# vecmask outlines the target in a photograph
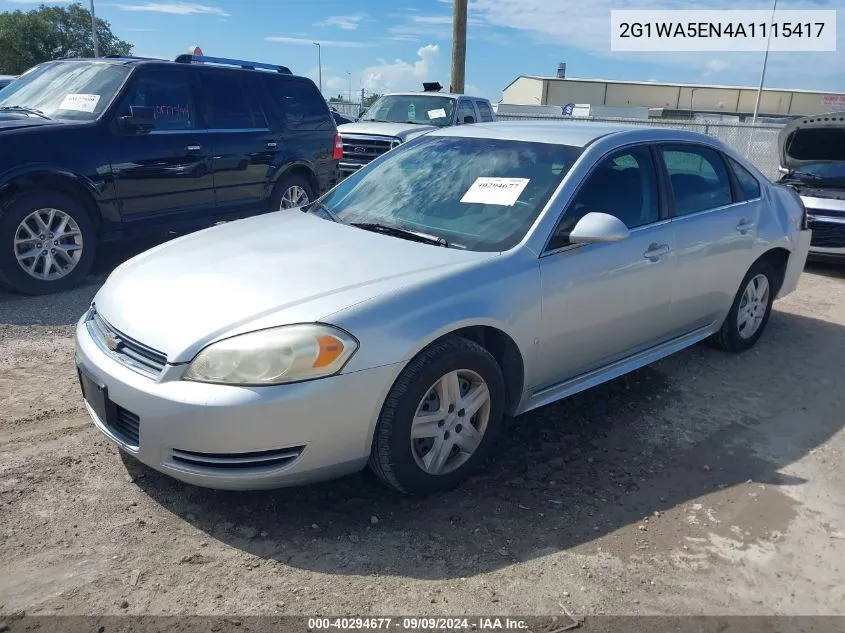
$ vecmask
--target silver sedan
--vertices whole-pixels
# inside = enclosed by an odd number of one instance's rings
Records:
[[[518,415],[632,371],[705,339],[730,353],[750,349],[763,334],[775,299],[794,291],[806,259],[810,237],[805,210],[794,191],[771,183],[747,161],[713,138],[676,130],[542,122],[481,124],[436,130],[388,152],[307,207],[271,213],[214,227],[166,243],[129,260],[113,272],[78,325],[76,356],[85,403],[96,426],[120,448],[151,467],[186,482],[215,488],[252,489],[302,484],[371,468],[389,485],[405,493],[426,494],[456,486],[492,451],[505,416]]]

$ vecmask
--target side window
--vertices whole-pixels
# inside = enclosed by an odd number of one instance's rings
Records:
[[[196,110],[193,101],[187,75],[184,71],[173,69],[151,69],[139,71],[137,79],[124,99],[119,110],[119,116],[130,114],[130,106],[153,107],[156,123],[156,130],[190,130],[196,128]]]
[[[462,99],[459,101],[458,112],[458,124],[464,124],[465,117],[470,116],[475,122],[476,114],[472,102],[466,99]]]
[[[286,127],[303,130],[325,129],[330,128],[333,122],[327,103],[315,85],[309,81],[281,76],[279,77],[265,77],[265,86],[270,100],[277,115]]]
[[[233,73],[202,72],[200,76],[201,94],[203,105],[203,111],[206,123],[210,129],[247,129],[264,128],[267,124],[254,92],[243,78]]]
[[[728,205],[733,202],[729,177],[724,162],[717,152],[706,147],[688,146],[681,148],[664,149],[662,153],[671,185],[674,197],[676,215],[684,215]]]
[[[760,185],[756,178],[744,167],[732,158],[726,157],[736,178],[740,191],[740,201],[744,201],[756,199],[761,197],[761,192]]]
[[[485,101],[479,100],[475,102],[480,116],[480,121],[485,122],[492,122],[494,119],[492,111],[490,105]]]
[[[616,216],[630,229],[656,222],[660,219],[660,208],[657,178],[651,152],[648,147],[643,146],[618,152],[598,164],[581,186],[574,199],[565,212],[556,230],[549,249],[553,250],[569,244],[568,236],[579,220],[589,212],[600,212]]]

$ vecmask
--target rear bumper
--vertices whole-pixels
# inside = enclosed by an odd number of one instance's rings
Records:
[[[808,256],[812,239],[812,230],[803,230],[798,233],[796,241],[795,247],[789,257],[783,282],[776,298],[780,298],[789,294],[796,289],[800,276],[804,269]]]

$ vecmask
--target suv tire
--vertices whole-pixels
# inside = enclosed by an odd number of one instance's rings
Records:
[[[312,185],[306,177],[296,174],[282,177],[274,189],[272,198],[270,211],[277,211],[304,205],[315,200],[316,198]],[[282,206],[290,204],[299,200],[299,203],[291,206]],[[300,197],[304,195],[304,200]]]
[[[80,284],[91,270],[96,253],[97,237],[93,222],[83,206],[76,200],[64,194],[55,192],[26,192],[0,204],[0,286],[15,292],[31,295],[42,295],[66,290]]]

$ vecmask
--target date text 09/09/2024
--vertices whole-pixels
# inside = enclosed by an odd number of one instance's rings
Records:
[[[309,631],[376,629],[414,631],[446,631],[465,630],[469,631],[500,630],[523,630],[528,628],[526,621],[520,618],[500,617],[477,617],[473,618],[461,617],[356,617],[333,618],[329,617],[308,618],[307,626]]]

